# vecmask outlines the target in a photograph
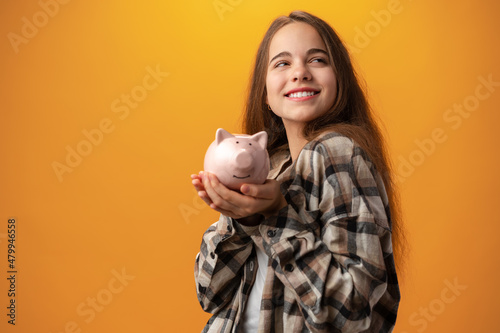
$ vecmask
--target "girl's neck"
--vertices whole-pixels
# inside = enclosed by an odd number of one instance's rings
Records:
[[[292,160],[294,163],[297,158],[299,154],[303,147],[307,144],[308,140],[303,137],[302,127],[295,127],[285,126],[287,136],[288,144]]]

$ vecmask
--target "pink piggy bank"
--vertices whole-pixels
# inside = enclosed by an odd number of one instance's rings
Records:
[[[204,170],[216,175],[220,182],[230,189],[238,191],[242,184],[246,183],[263,184],[267,178],[270,169],[270,165],[268,153],[266,149],[268,136],[266,132],[262,131],[253,135],[234,135],[219,127],[216,133],[216,139],[209,147],[206,153],[204,163]]]

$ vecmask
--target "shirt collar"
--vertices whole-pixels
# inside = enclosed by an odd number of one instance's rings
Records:
[[[288,149],[284,149],[277,152],[270,157],[270,161],[271,169],[268,178],[272,179],[276,179],[281,173],[287,169],[283,167],[288,164],[291,165],[291,157],[290,153]]]

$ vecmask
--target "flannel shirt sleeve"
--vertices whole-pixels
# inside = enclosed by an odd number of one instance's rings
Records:
[[[221,214],[219,221],[211,225],[206,231],[203,236],[200,251],[197,255],[194,269],[198,300],[204,311],[214,314],[225,307],[228,302],[232,301],[237,292],[242,280],[242,273],[245,263],[252,252],[253,247],[250,235],[257,228],[243,226],[228,217]]]
[[[337,134],[312,143],[303,149],[292,172],[286,197],[289,204],[278,212],[278,216],[264,221],[266,230],[262,230],[268,254],[272,259],[278,277],[284,285],[293,291],[309,330],[316,332],[359,332],[389,323],[371,323],[373,310],[383,315],[377,317],[389,316],[389,321],[395,320],[396,308],[391,295],[387,301],[387,286],[395,277],[387,196],[382,181],[365,153],[348,138]],[[384,303],[391,308],[385,310]]]

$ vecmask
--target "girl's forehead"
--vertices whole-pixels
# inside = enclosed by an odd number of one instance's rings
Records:
[[[300,22],[295,22],[285,25],[276,32],[271,40],[269,48],[269,55],[271,58],[275,54],[285,51],[289,52],[294,51],[307,50],[313,48],[317,48],[326,50],[326,47],[321,37],[315,28],[306,23]]]

